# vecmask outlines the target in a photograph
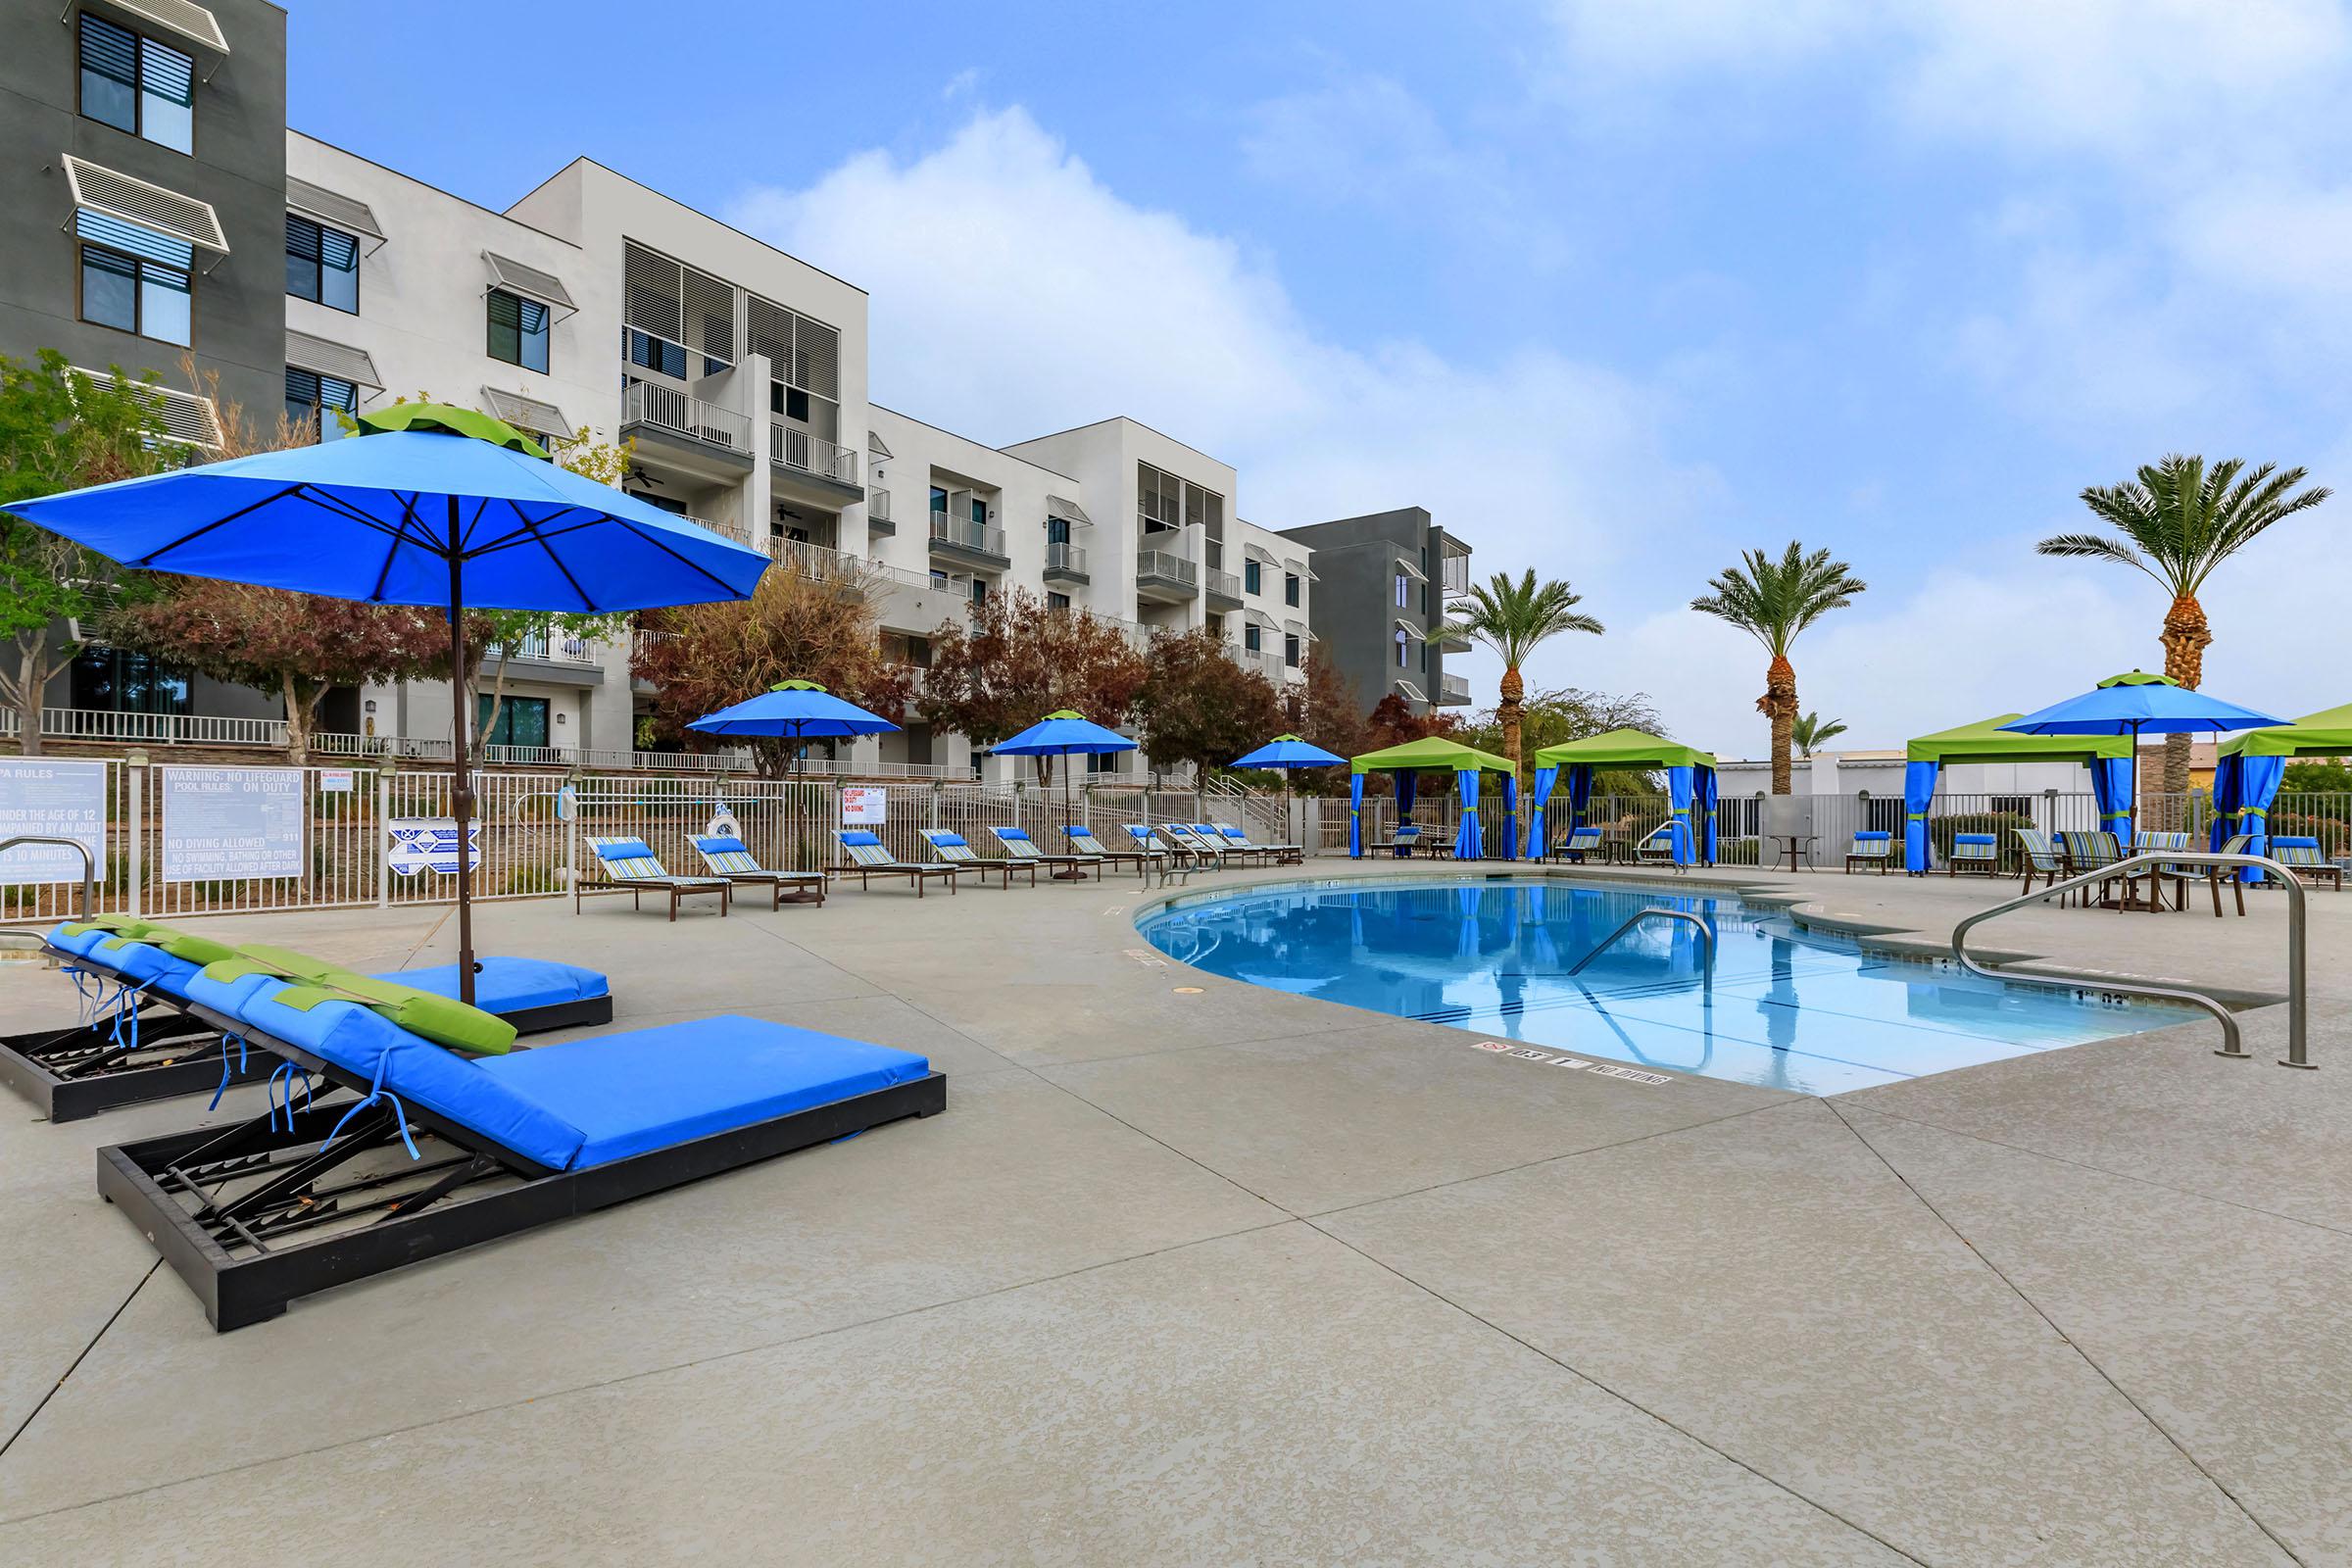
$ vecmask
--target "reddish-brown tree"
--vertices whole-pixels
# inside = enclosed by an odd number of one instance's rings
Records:
[[[1235,758],[1272,738],[1282,727],[1285,712],[1273,686],[1264,676],[1236,663],[1221,633],[1204,626],[1182,632],[1160,632],[1152,637],[1150,652],[1150,672],[1134,703],[1138,735],[1155,771],[1174,763],[1189,762],[1201,773],[1227,764]]]
[[[931,638],[931,659],[916,707],[926,721],[944,730],[960,731],[978,748],[1006,739],[1052,712],[1067,709],[1113,729],[1126,721],[1149,673],[1149,663],[1121,626],[1078,610],[1054,610],[1023,589],[976,605],[967,624],[944,624]],[[1051,782],[1054,758],[1036,759],[1039,782]]]

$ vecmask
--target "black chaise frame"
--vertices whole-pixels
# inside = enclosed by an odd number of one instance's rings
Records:
[[[79,1120],[125,1105],[211,1092],[221,1086],[224,1056],[230,1086],[267,1078],[279,1060],[265,1051],[242,1052],[217,1027],[200,1019],[181,999],[153,990],[140,994],[135,1046],[115,1044],[112,1018],[54,1029],[0,1036],[0,1081],[33,1103],[52,1123]],[[611,1023],[613,1004],[609,995],[501,1013],[521,1035]],[[85,964],[88,959],[46,944],[44,953],[68,964]],[[232,1025],[230,1031],[254,1039],[251,1031]],[[128,1039],[131,1025],[125,1019],[122,1032]]]
[[[189,1010],[214,1029],[242,1029],[249,1040],[347,1093],[228,1126],[202,1128],[98,1150],[98,1191],[126,1214],[196,1295],[217,1331],[223,1333],[279,1315],[298,1298],[893,1122],[945,1110],[946,1077],[934,1070],[927,1077],[580,1170],[559,1172],[429,1112],[406,1105],[406,1122],[422,1157],[411,1162],[401,1142],[402,1120],[388,1097],[359,1112],[326,1149],[320,1143],[368,1089],[355,1075],[198,1004]]]

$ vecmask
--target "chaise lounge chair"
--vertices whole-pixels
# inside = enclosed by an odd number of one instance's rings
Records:
[[[292,981],[232,959],[202,966],[154,951],[177,965],[191,1014],[327,1084],[318,1101],[291,1093],[264,1116],[99,1150],[98,1190],[130,1218],[200,1298],[215,1328],[223,1332],[278,1315],[292,1299],[401,1266],[945,1106],[945,1079],[915,1054],[752,1018],[714,1017],[510,1053],[512,1027],[445,998],[389,1008],[353,998],[354,975]]]
[[[2308,883],[2324,879],[2329,881],[2335,892],[2342,889],[2342,867],[2325,858],[2317,837],[2274,837],[2269,841],[2271,858],[2289,867],[2298,878]]]
[[[1850,875],[1857,865],[1875,865],[1883,875],[1893,865],[1891,831],[1885,830],[1862,830],[1854,833],[1851,845],[1844,858],[1844,871]]]
[[[1229,864],[1226,844],[1222,836],[1211,831],[1204,834],[1197,825],[1175,822],[1159,824],[1158,830],[1170,845],[1181,853],[1193,857],[1196,866],[1223,870]]]
[[[1104,854],[1049,854],[1042,851],[1025,829],[1014,827],[993,827],[991,831],[1013,862],[1059,867],[1051,874],[1056,880],[1085,880],[1088,867],[1100,867],[1109,860]]]
[[[2118,834],[2103,830],[2087,831],[2066,830],[2058,834],[2059,847],[2069,876],[2081,875],[2112,867],[2125,858]],[[2133,877],[2119,875],[2102,878],[2094,887],[2101,903],[2112,897],[2111,890],[2120,883],[2123,888],[2123,902],[2127,906],[2133,899]]]
[[[292,978],[340,972],[337,966],[271,945],[234,945],[130,917],[103,916],[60,926],[43,947],[83,989],[88,1020],[72,1026],[0,1037],[0,1077],[55,1123],[79,1120],[120,1106],[210,1092],[267,1077],[277,1062],[243,1048],[190,1013],[183,981],[199,964],[237,958],[268,965]],[[489,956],[476,958],[476,1007],[503,1019],[521,1035],[611,1022],[613,1003],[604,974],[548,960]],[[451,965],[361,977],[383,989],[372,993],[397,1002],[408,991],[454,1000],[459,992],[457,966]]]
[[[2042,880],[2045,889],[2063,879],[2066,874],[2063,856],[2052,846],[2046,835],[2035,829],[2011,829],[2026,862],[2020,896],[2031,894],[2037,876]],[[2061,906],[2069,895],[2060,894]]]
[[[918,862],[898,860],[881,843],[877,835],[865,830],[842,830],[836,835],[849,861],[831,868],[835,874],[859,876],[861,890],[870,890],[870,876],[878,874],[888,876],[906,875],[920,899],[929,880],[944,880],[953,895],[958,880],[957,867],[940,862]]]
[[[1575,826],[1552,848],[1549,858],[1581,864],[1600,849],[1603,834],[1597,826]]]
[[[711,874],[737,884],[771,886],[771,911],[787,901],[785,888],[795,888],[789,902],[823,904],[828,882],[822,871],[781,871],[762,867],[740,838],[723,835],[696,835],[688,839]]]
[[[1015,870],[1027,872],[1031,887],[1036,883],[1037,861],[1019,861],[1009,858],[985,859],[977,856],[967,841],[960,835],[950,830],[922,830],[922,836],[940,861],[961,871],[966,870],[979,874],[984,882],[990,871],[1000,873],[1003,887],[1008,889]]]
[[[1437,840],[1427,837],[1419,824],[1407,821],[1396,825],[1390,839],[1372,846],[1375,851],[1392,851],[1397,858],[1409,858],[1417,849],[1430,858],[1436,858],[1442,849]]]
[[[1181,872],[1189,884],[1189,874],[1194,869],[1204,868],[1205,858],[1197,848],[1180,838],[1167,826],[1156,828],[1148,824],[1125,824],[1124,830],[1138,850],[1147,854],[1156,854],[1165,858],[1155,862],[1161,868],[1163,881],[1170,870]]]
[[[1674,856],[1674,824],[1670,821],[1662,823],[1635,844],[1635,857],[1638,863],[1669,865],[1678,875],[1684,874],[1687,868]]]
[[[1955,833],[1947,859],[1947,874],[1956,877],[1963,869],[1986,875],[1999,875],[1998,844],[1996,836],[1990,833]]]
[[[1266,863],[1277,864],[1289,863],[1296,864],[1302,863],[1304,852],[1302,847],[1295,844],[1259,844],[1252,840],[1244,828],[1236,824],[1219,823],[1212,826],[1226,841],[1230,850],[1259,854],[1266,858]]]
[[[1063,828],[1064,836],[1074,852],[1110,865],[1132,862],[1136,865],[1140,879],[1146,878],[1152,869],[1166,866],[1172,858],[1163,846],[1153,852],[1141,848],[1115,849],[1102,842],[1089,826],[1071,825]]]
[[[725,877],[669,874],[644,839],[634,837],[587,836],[584,841],[594,852],[596,877],[580,879],[574,883],[575,914],[583,897],[608,893],[630,892],[636,908],[642,909],[642,893],[649,891],[667,896],[668,920],[675,923],[683,897],[713,892],[719,897],[721,918],[727,914],[733,884]]]

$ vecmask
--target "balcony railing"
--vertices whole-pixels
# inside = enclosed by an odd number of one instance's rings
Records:
[[[485,651],[485,659],[510,660],[529,660],[553,663],[595,667],[602,664],[594,646],[587,638],[564,634],[532,634],[510,643],[492,643]]]
[[[640,381],[625,388],[621,425],[645,424],[679,434],[747,457],[751,454],[751,421],[747,416],[659,384]]]
[[[1049,541],[1046,546],[1045,569],[1049,572],[1059,572],[1084,576],[1088,574],[1088,554],[1085,547],[1063,541]]]
[[[867,492],[866,512],[869,534],[895,535],[896,529],[891,508],[891,491],[869,488]]]
[[[1242,598],[1242,582],[1239,575],[1211,567],[1205,571],[1205,585],[1209,596],[1239,603]]]
[[[814,544],[771,537],[766,552],[774,562],[819,581],[866,583],[874,573],[874,565],[864,558]]]
[[[1137,554],[1137,575],[1139,579],[1152,578],[1177,583],[1189,587],[1198,587],[1200,567],[1192,559],[1166,551],[1143,547]]]
[[[1440,673],[1437,703],[1441,706],[1468,706],[1472,701],[1470,684],[1466,677],[1448,673]]]
[[[770,423],[770,456],[773,463],[784,467],[852,486],[859,485],[858,453],[855,450],[790,425]]]
[[[1007,561],[1004,533],[1003,529],[942,511],[933,511],[930,515],[930,537],[934,545],[945,545],[963,551]]]

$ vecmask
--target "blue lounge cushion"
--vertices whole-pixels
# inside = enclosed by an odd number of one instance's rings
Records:
[[[568,1169],[594,1166],[922,1078],[931,1070],[925,1056],[763,1020],[724,1015],[509,1054],[462,1065],[552,1118],[580,1129],[584,1141],[570,1158]]]
[[[498,1014],[602,998],[611,994],[608,978],[599,971],[551,960],[499,956],[477,959],[481,967],[475,978],[475,1007]],[[452,999],[459,994],[457,964],[402,971],[374,976]]]
[[[926,831],[925,836],[929,842],[936,846],[945,847],[961,847],[966,845],[966,841],[960,834],[945,831]]]
[[[877,835],[869,831],[859,830],[850,830],[840,833],[840,841],[844,846],[857,847],[878,845],[880,841]]]
[[[1027,841],[1031,837],[1025,829],[1018,828],[998,827],[991,830],[1002,840],[1016,841]]]
[[[727,835],[695,836],[691,841],[697,850],[706,854],[750,854],[748,847],[741,838]]]
[[[1983,833],[1960,833],[1954,835],[1954,844],[1959,845],[1989,846],[1995,843],[1994,835]]]
[[[1892,838],[1890,831],[1874,831],[1867,830],[1855,832],[1854,839],[1859,842],[1880,841],[1888,841]]]
[[[655,858],[652,848],[643,839],[632,838],[615,840],[596,845],[596,851],[600,858],[608,860],[622,860]]]

